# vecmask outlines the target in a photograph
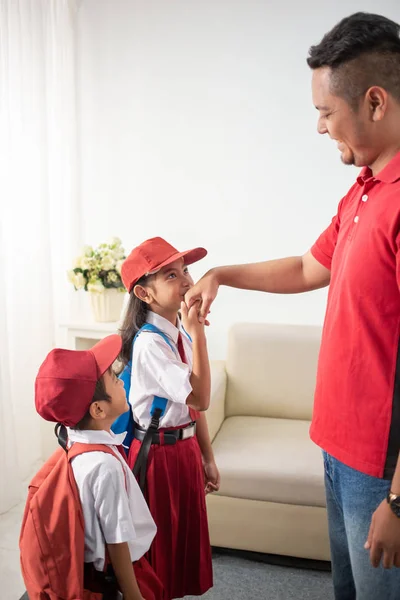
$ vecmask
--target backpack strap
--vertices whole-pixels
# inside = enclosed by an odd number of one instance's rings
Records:
[[[78,442],[74,442],[73,444],[67,451],[68,462],[70,463],[73,458],[82,454],[90,452],[102,452],[107,453],[112,455],[115,459],[120,461],[123,469],[126,491],[127,489],[127,483],[125,470],[122,462],[127,462],[125,452],[122,446],[116,446],[118,450],[122,457],[117,456],[113,450],[108,445],[104,444],[89,444]]]
[[[154,397],[152,408],[153,409],[152,418],[149,426],[146,431],[134,464],[132,471],[134,475],[137,479],[141,490],[144,493],[146,478],[148,457],[154,434],[156,433],[159,427],[159,422],[165,407],[155,407],[156,401],[160,401],[161,406],[166,399]]]
[[[132,343],[131,359],[125,367],[119,377],[123,381],[127,399],[130,410],[118,417],[112,426],[113,433],[120,433],[127,432],[124,442],[129,448],[134,437],[133,431],[134,425],[131,403],[129,401],[130,388],[131,384],[132,362],[133,350],[135,342],[139,335],[143,332],[148,332],[155,333],[161,336],[171,349],[175,351],[172,341],[166,334],[153,324],[145,323],[136,334]],[[150,410],[151,417],[158,417],[158,422],[163,415],[167,405],[167,399],[155,397]],[[156,409],[160,409],[160,413],[155,413]]]
[[[117,460],[121,460],[109,446],[105,444],[90,444],[79,442],[74,442],[71,447],[67,450],[68,460],[69,462],[78,455],[90,452],[95,452],[95,451],[107,453],[113,455]],[[120,448],[117,446],[117,447],[122,455]]]
[[[93,563],[84,563],[84,588],[96,593],[102,593],[102,600],[118,600],[121,596],[119,592],[119,585],[110,561],[107,549],[107,545],[105,543],[105,554],[104,571],[102,572],[96,570]],[[112,449],[108,445],[102,444],[90,444],[75,442],[67,451],[68,462],[70,463],[73,458],[85,453],[98,451],[110,454],[116,459],[120,461],[123,471],[126,491],[127,485],[126,473],[122,462],[126,462],[126,456],[122,446],[116,446],[122,457],[118,457]]]

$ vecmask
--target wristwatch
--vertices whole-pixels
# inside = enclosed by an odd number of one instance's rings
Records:
[[[389,491],[387,497],[387,501],[391,509],[396,516],[396,517],[400,518],[400,495],[397,495]]]

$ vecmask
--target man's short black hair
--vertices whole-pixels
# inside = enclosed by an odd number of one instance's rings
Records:
[[[400,25],[385,17],[371,13],[358,12],[342,20],[330,31],[325,35],[320,43],[310,48],[307,62],[312,70],[324,67],[330,67],[332,71],[331,80],[331,88],[333,93],[344,98],[351,104],[356,105],[360,97],[372,86],[378,86],[383,88],[400,103]]]

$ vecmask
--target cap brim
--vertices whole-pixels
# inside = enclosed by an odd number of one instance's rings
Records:
[[[199,247],[194,249],[183,252],[177,253],[173,255],[159,265],[157,267],[157,271],[165,266],[174,262],[180,258],[185,258],[185,264],[188,265],[192,264],[204,258],[207,254],[207,250],[203,248]]]
[[[122,339],[120,335],[116,334],[113,334],[104,338],[90,349],[94,356],[96,361],[98,372],[99,379],[113,363],[121,352],[122,344]]]

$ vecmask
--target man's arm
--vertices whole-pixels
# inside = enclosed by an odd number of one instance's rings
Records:
[[[305,255],[242,265],[226,266],[213,268],[200,279],[198,283],[187,292],[185,299],[189,308],[196,300],[201,300],[200,318],[205,318],[209,311],[210,307],[216,296],[220,285],[224,285],[235,288],[285,294],[306,292],[327,286],[330,282],[330,270],[326,268],[317,261],[309,250]]]
[[[373,515],[370,528],[365,548],[370,551],[370,557],[371,563],[374,567],[378,567],[382,560],[383,568],[400,567],[400,518],[395,515],[389,505],[385,497]],[[391,486],[391,490],[395,495],[400,495],[400,455],[399,455],[395,472]]]

